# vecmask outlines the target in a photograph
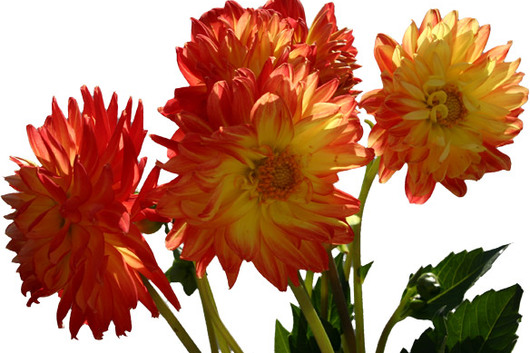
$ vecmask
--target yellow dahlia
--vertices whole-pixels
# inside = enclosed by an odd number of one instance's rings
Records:
[[[356,143],[363,133],[355,113],[355,101],[351,95],[333,97],[339,85],[338,79],[319,86],[318,74],[313,73],[298,80],[293,67],[287,63],[272,71],[263,85],[258,85],[251,72],[235,86],[218,84],[214,90],[217,100],[210,100],[205,119],[222,123],[220,128],[208,135],[192,133],[182,134],[179,139],[161,140],[170,150],[171,159],[163,165],[164,169],[179,174],[176,179],[158,190],[159,199],[157,210],[162,215],[174,219],[174,225],[166,240],[168,248],[173,249],[183,244],[182,257],[197,262],[197,274],[202,276],[213,257],[217,256],[227,275],[230,287],[235,283],[242,261],[252,261],[260,273],[280,290],[285,290],[289,280],[298,285],[298,270],[303,269],[318,272],[328,269],[326,246],[351,242],[353,235],[344,218],[358,212],[358,200],[334,187],[338,172],[367,164],[373,157],[373,152]],[[223,121],[237,115],[244,124],[227,126]]]
[[[317,15],[311,27],[306,26],[304,8],[298,0],[277,1],[271,0],[261,9],[244,9],[237,2],[227,1],[224,8],[213,9],[192,22],[192,39],[182,48],[177,48],[177,56],[179,68],[191,86],[176,89],[174,98],[169,100],[160,110],[162,114],[179,123],[180,115],[189,112],[199,115],[204,115],[204,109],[208,94],[215,83],[222,81],[230,85],[239,75],[240,69],[249,69],[258,80],[265,80],[267,72],[285,63],[290,63],[295,68],[306,64],[311,72],[318,72],[320,85],[332,80],[340,80],[335,95],[347,94],[360,80],[354,77],[353,72],[358,66],[355,58],[357,51],[352,45],[354,39],[350,30],[337,28],[333,3],[325,5]],[[210,126],[215,130],[219,126]]]
[[[32,294],[27,304],[38,303],[39,298],[59,293],[60,299],[57,314],[58,325],[62,328],[62,321],[70,310],[69,328],[73,339],[83,324],[89,325],[95,338],[100,339],[113,320],[117,336],[131,330],[130,310],[140,301],[157,317],[158,311],[141,279],[141,275],[151,280],[178,310],[179,304],[163,272],[158,266],[151,250],[134,222],[150,218],[147,208],[153,205],[142,196],[156,186],[157,170],[151,173],[139,194],[134,194],[147,159],[137,160],[146,132],[143,128],[143,110],[141,102],[132,121],[132,99],[118,119],[117,97],[115,93],[108,107],[104,107],[101,91],[97,87],[93,95],[83,86],[84,111],[80,112],[75,99],[69,100],[67,120],[54,99],[52,105],[52,113],[39,129],[30,125],[27,129],[30,143],[40,165],[18,158],[11,158],[19,167],[15,175],[5,178],[17,192],[1,196],[15,211],[6,217],[13,220],[5,232],[11,239],[7,248],[17,253],[13,261],[20,264],[18,271],[23,282],[22,292]]]
[[[381,158],[379,174],[381,183],[386,181],[407,163],[406,193],[411,203],[423,203],[428,200],[438,182],[458,196],[463,196],[466,192],[465,180],[479,180],[485,173],[511,169],[510,158],[496,148],[510,143],[523,127],[518,115],[522,112],[521,106],[527,101],[528,90],[519,84],[524,74],[516,72],[520,61],[504,62],[511,43],[484,51],[490,31],[490,26],[479,26],[477,20],[470,18],[458,19],[458,14],[455,10],[442,19],[438,10],[429,10],[419,28],[413,22],[405,33],[402,44],[383,34],[378,35],[375,46],[375,57],[380,68],[383,88],[366,93],[362,98],[361,106],[375,116],[377,122],[369,137],[369,144]]]

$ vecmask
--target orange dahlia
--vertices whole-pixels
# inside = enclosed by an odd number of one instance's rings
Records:
[[[521,107],[527,100],[529,90],[519,85],[524,74],[516,72],[520,61],[504,62],[511,43],[483,52],[490,32],[490,26],[479,26],[477,20],[470,18],[458,19],[458,14],[455,10],[442,19],[438,10],[430,10],[426,15],[419,29],[414,22],[407,29],[401,45],[391,38],[382,34],[378,35],[375,46],[375,57],[382,73],[383,88],[366,93],[360,105],[375,116],[377,123],[369,135],[369,144],[381,158],[379,174],[381,182],[385,182],[406,163],[408,167],[406,182],[406,193],[411,203],[424,203],[431,196],[437,181],[459,197],[466,193],[465,180],[479,180],[485,173],[510,169],[511,163],[509,157],[499,151],[498,147],[511,143],[523,126],[518,116],[522,111]]]
[[[90,327],[95,338],[100,339],[113,320],[117,336],[131,330],[130,310],[140,301],[157,317],[158,311],[142,281],[141,274],[153,282],[178,310],[179,304],[164,274],[158,266],[151,250],[133,220],[139,221],[148,216],[143,210],[152,205],[142,197],[149,189],[156,186],[157,170],[149,176],[146,185],[139,194],[134,194],[147,159],[137,160],[146,132],[143,128],[143,109],[140,101],[133,121],[131,99],[118,120],[117,95],[113,95],[109,107],[105,109],[100,89],[96,87],[93,98],[86,87],[81,88],[85,107],[81,114],[74,98],[69,100],[67,120],[54,99],[52,103],[52,114],[46,120],[44,126],[37,129],[30,125],[27,129],[31,146],[41,166],[20,158],[11,158],[21,168],[6,179],[17,192],[2,196],[4,200],[16,210],[6,217],[13,220],[5,232],[11,239],[7,248],[17,253],[13,261],[20,264],[18,271],[23,282],[22,293],[32,293],[27,306],[38,302],[38,298],[58,293],[60,297],[56,320],[60,328],[67,313],[71,310],[69,324],[71,334],[74,339],[84,322]]]
[[[341,95],[349,92],[360,80],[352,75],[357,66],[355,57],[358,52],[352,45],[354,39],[350,30],[337,28],[333,3],[325,5],[319,13],[309,29],[306,24],[304,10],[299,0],[277,1],[271,0],[261,9],[245,9],[233,1],[227,1],[224,8],[213,9],[206,13],[198,20],[192,19],[192,40],[182,48],[177,48],[177,56],[179,67],[190,86],[176,89],[174,98],[168,101],[160,111],[166,116],[177,121],[181,112],[189,112],[203,116],[205,102],[212,86],[222,80],[231,86],[242,68],[251,70],[258,80],[265,80],[263,73],[267,67],[275,68],[285,63],[289,63],[295,67],[309,63],[310,71],[319,73],[320,85],[337,78],[340,83],[334,95]],[[211,128],[217,129],[218,125]]]
[[[298,269],[320,272],[328,268],[327,246],[352,242],[353,233],[344,219],[358,211],[359,201],[334,187],[338,172],[367,164],[373,157],[373,151],[356,144],[363,133],[355,113],[355,99],[350,95],[335,96],[340,81],[332,80],[320,86],[318,73],[311,73],[299,81],[297,71],[289,64],[284,64],[269,73],[267,81],[259,85],[251,72],[240,78],[238,85],[216,84],[213,90],[217,98],[209,101],[205,120],[218,122],[221,127],[208,135],[194,133],[182,134],[179,140],[157,139],[168,147],[172,157],[162,168],[179,175],[176,179],[160,188],[157,211],[164,216],[174,218],[174,225],[166,240],[166,244],[171,250],[183,244],[182,258],[196,261],[198,275],[202,276],[211,261],[216,255],[227,275],[230,287],[236,280],[242,260],[252,261],[259,272],[280,290],[285,290],[289,280],[298,285]],[[246,123],[237,125],[225,124],[225,120],[235,117]]]

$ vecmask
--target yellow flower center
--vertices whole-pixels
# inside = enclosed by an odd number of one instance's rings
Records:
[[[430,120],[446,127],[452,127],[464,118],[467,114],[467,110],[464,105],[461,92],[453,85],[448,85],[429,94],[427,101],[429,108],[431,108],[430,116]]]
[[[296,156],[285,151],[279,154],[267,157],[257,169],[256,175],[258,180],[257,190],[261,195],[263,199],[277,199],[284,200],[293,192],[295,188],[302,180],[298,159]]]

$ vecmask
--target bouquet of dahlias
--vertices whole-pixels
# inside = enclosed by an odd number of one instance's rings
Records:
[[[490,37],[490,26],[452,10],[421,8],[422,14],[408,25],[392,11],[399,4],[382,4],[384,12],[361,14],[345,2],[321,4],[314,8],[298,0],[271,0],[257,4],[223,3],[191,4],[171,3],[176,15],[191,18],[191,32],[178,24],[177,66],[183,78],[177,85],[162,65],[142,66],[137,61],[124,79],[115,63],[105,78],[76,63],[77,55],[65,58],[79,77],[100,78],[81,87],[81,99],[52,98],[51,113],[43,120],[22,114],[6,132],[20,137],[17,125],[26,126],[28,145],[8,143],[3,198],[6,204],[5,244],[16,267],[2,266],[11,278],[18,272],[28,307],[52,306],[58,328],[67,327],[71,337],[85,341],[100,340],[112,329],[118,338],[130,333],[131,349],[143,351],[162,339],[178,351],[199,352],[355,353],[400,351],[404,353],[513,352],[521,332],[522,294],[524,250],[517,241],[528,229],[524,213],[529,207],[506,197],[517,192],[524,201],[529,189],[506,181],[507,173],[484,174],[512,169],[507,147],[522,130],[523,105],[528,98],[518,57],[511,58],[511,41]],[[107,43],[101,36],[78,49],[104,66],[111,62],[105,45],[156,61],[175,43],[148,38],[129,28],[117,28]],[[506,249],[516,259],[499,273],[495,284],[474,286]],[[91,4],[87,24],[111,24],[121,7],[111,7],[103,14],[98,4]],[[145,98],[123,104],[115,93],[107,97],[100,88],[120,81],[126,92]],[[166,9],[132,5],[137,27],[149,16],[168,16]],[[20,342],[21,351],[57,345],[55,331],[34,342]],[[31,309],[29,323],[15,320],[2,331],[10,333],[38,327]],[[74,21],[52,22],[75,51],[76,42],[63,27]],[[373,16],[366,32],[355,24],[361,16]],[[22,312],[19,296],[8,308],[17,315]],[[28,96],[15,86],[9,93],[16,99]],[[109,333],[102,342],[110,349],[117,343]],[[40,105],[41,92],[32,92],[31,105]],[[15,72],[25,90],[30,76]],[[47,47],[42,53],[58,61],[61,57]],[[390,34],[376,34],[374,47],[368,28]],[[168,21],[153,20],[160,28]],[[169,54],[168,66],[177,67]],[[163,320],[143,320],[149,315]],[[524,350],[523,336],[517,347]]]

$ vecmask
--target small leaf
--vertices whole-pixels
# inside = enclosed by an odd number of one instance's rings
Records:
[[[481,249],[476,249],[470,252],[464,251],[457,254],[451,253],[434,268],[430,265],[417,271],[411,278],[403,296],[409,296],[414,305],[408,306],[403,314],[405,317],[410,316],[420,319],[431,319],[441,310],[446,314],[461,303],[466,292],[482,275],[490,269],[493,263],[508,245],[488,251]],[[422,278],[433,278],[437,278],[439,286],[431,296],[423,298],[418,292],[416,287]]]
[[[278,320],[276,320],[275,331],[275,337],[274,352],[277,353],[291,353],[291,351],[289,345],[289,334],[290,334],[281,324]]]
[[[362,284],[363,284],[367,274],[373,264],[373,261],[369,263],[360,267],[359,270],[359,275],[361,283]]]
[[[170,282],[177,282],[182,284],[184,292],[189,296],[197,289],[197,285],[195,277],[195,267],[193,262],[180,259],[180,251],[177,247],[177,249],[173,251],[174,257],[174,261],[172,266],[164,273]]]
[[[308,333],[308,324],[303,315],[300,308],[292,304],[291,303],[291,307],[293,318],[293,327],[291,335],[289,335],[289,342],[290,348],[293,353],[304,352],[304,351],[309,352]]]
[[[518,284],[500,291],[491,290],[474,298],[472,302],[466,301],[452,313],[448,315],[447,322],[448,337],[447,345],[451,352],[474,353],[487,353],[491,352],[506,353],[511,352],[517,340],[516,332],[521,316],[518,312],[523,291]]]

